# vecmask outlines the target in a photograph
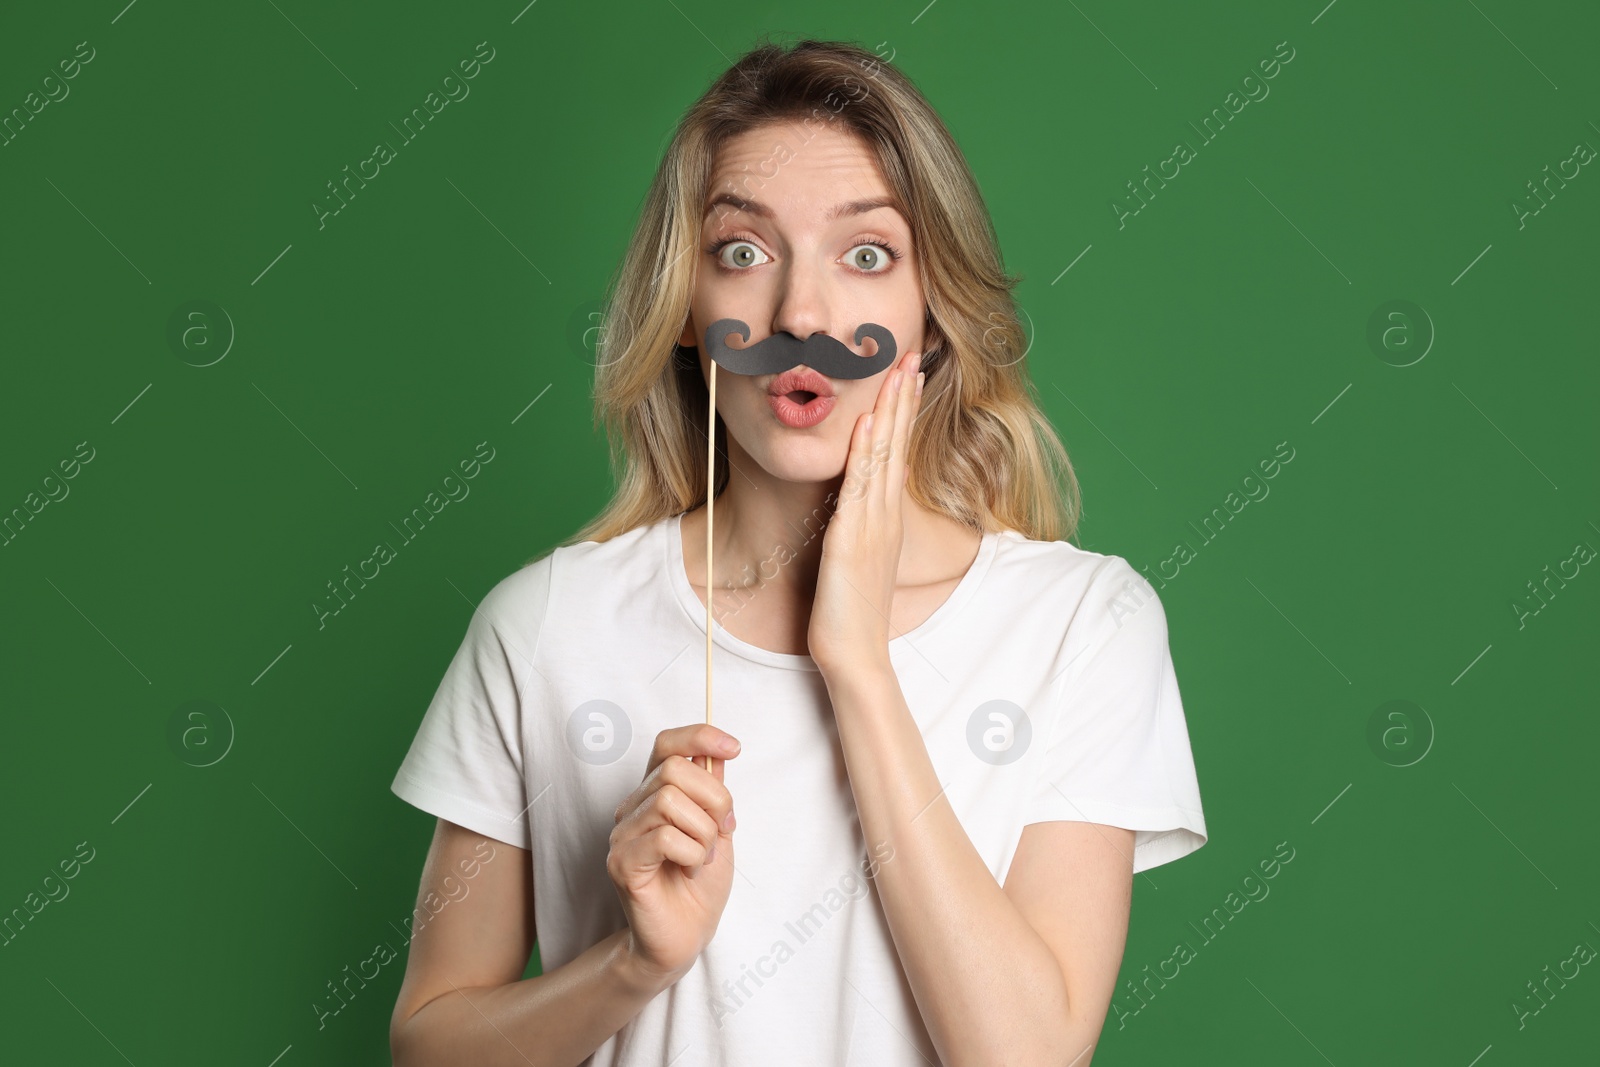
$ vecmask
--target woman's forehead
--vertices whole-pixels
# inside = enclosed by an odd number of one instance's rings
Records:
[[[828,130],[808,131],[800,127],[762,127],[730,139],[717,150],[711,174],[710,195],[728,189],[747,197],[771,202],[783,199],[804,199],[821,191],[840,199],[830,190],[818,190],[817,185],[853,186],[857,197],[881,196],[889,192],[876,157],[862,139]]]
[[[832,191],[814,191],[808,197],[751,198],[725,189],[713,194],[705,210],[705,219],[713,222],[724,216],[738,214],[771,220],[787,217],[817,218],[825,225],[844,219],[865,217],[877,222],[894,221],[905,222],[898,209],[898,198],[888,194],[829,201]],[[857,186],[849,185],[840,190],[847,194],[857,191]]]

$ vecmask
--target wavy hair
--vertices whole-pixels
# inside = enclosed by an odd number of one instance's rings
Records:
[[[1066,540],[1075,532],[1081,509],[1078,483],[1064,447],[1040,406],[1025,366],[1026,340],[1011,291],[1021,278],[1006,274],[989,214],[965,158],[939,116],[907,77],[880,57],[852,43],[803,39],[788,49],[765,42],[742,56],[684,113],[657,169],[631,241],[602,301],[594,394],[596,426],[604,422],[617,491],[604,509],[562,545],[601,540],[688,511],[706,501],[708,390],[695,352],[677,345],[691,300],[704,210],[717,153],[724,141],[771,123],[788,122],[855,133],[869,148],[913,233],[926,309],[923,400],[908,447],[908,491],[917,502],[979,531],[1010,528],[1037,540]],[[725,425],[717,419],[715,487],[719,494],[729,479]],[[734,185],[759,188],[762,175],[746,173]]]

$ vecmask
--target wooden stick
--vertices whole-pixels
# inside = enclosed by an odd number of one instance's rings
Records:
[[[713,564],[712,513],[714,492],[715,448],[714,444],[716,415],[715,405],[717,377],[717,363],[713,359],[710,363],[709,382],[710,403],[708,423],[707,511],[706,534],[706,600],[707,606],[706,639],[706,724],[712,724],[712,640]],[[705,755],[703,765],[707,772],[711,771],[711,756]]]

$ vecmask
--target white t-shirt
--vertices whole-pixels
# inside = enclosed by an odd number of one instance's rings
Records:
[[[391,787],[398,796],[425,811],[532,853],[537,938],[546,974],[627,924],[606,864],[615,806],[638,786],[659,731],[705,721],[705,608],[685,574],[679,516],[602,541],[563,546],[498,582],[473,616]],[[984,534],[975,562],[947,600],[922,624],[889,642],[891,662],[946,795],[979,854],[1002,885],[1025,825],[1047,820],[1090,821],[1135,830],[1134,872],[1183,857],[1207,840],[1199,789],[1161,601],[1127,560],[1009,531]],[[714,632],[713,722],[743,742],[723,769],[738,817],[732,890],[714,938],[689,972],[584,1061],[597,1067],[684,1065],[821,1064],[923,1067],[938,1060],[897,956],[871,877],[884,857],[864,842],[825,684],[811,657],[765,650],[730,635],[719,620]]]

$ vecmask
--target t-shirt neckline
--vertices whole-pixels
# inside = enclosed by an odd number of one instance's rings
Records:
[[[911,647],[959,611],[975,594],[996,554],[1000,537],[1000,532],[991,530],[983,532],[976,556],[956,587],[930,616],[907,633],[888,639],[891,655],[898,648]],[[683,553],[680,513],[657,524],[667,579],[680,606],[701,634],[705,633],[706,607],[688,580]],[[820,671],[811,655],[783,653],[756,646],[733,635],[717,622],[712,636],[715,644],[745,659],[767,665],[796,670]]]

